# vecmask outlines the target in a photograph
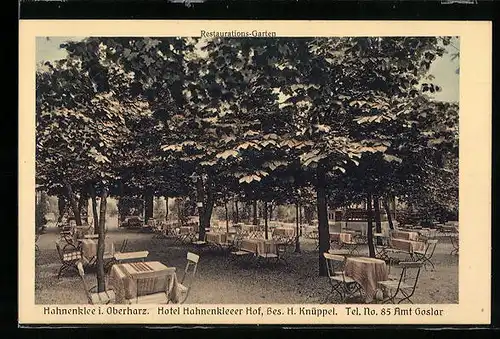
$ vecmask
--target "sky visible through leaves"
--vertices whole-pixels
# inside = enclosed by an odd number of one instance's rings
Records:
[[[435,76],[434,83],[442,88],[441,92],[435,94],[435,99],[440,101],[455,102],[459,102],[459,76],[458,71],[460,58],[456,55],[460,49],[459,39],[455,37],[447,48],[448,52],[441,58],[437,59],[431,66],[430,73]],[[78,41],[83,39],[83,37],[38,37],[36,52],[37,50],[36,60],[37,64],[47,61],[51,61],[66,58],[66,50],[59,48],[60,44],[70,40],[73,41]]]

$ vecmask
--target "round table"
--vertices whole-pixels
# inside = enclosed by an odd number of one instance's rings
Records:
[[[373,299],[377,290],[377,285],[379,281],[388,280],[388,269],[386,263],[382,260],[374,258],[364,257],[348,257],[345,264],[345,275],[355,280],[364,290],[366,297],[366,302],[371,302]]]

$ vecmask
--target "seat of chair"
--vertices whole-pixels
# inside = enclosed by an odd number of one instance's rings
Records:
[[[396,289],[398,288],[398,284],[401,290],[402,289],[411,289],[414,287],[403,282],[401,282],[400,286],[399,284],[399,280],[397,279],[396,279],[394,280],[379,281],[378,284],[390,289]]]
[[[340,282],[344,282],[347,284],[356,283],[356,281],[352,278],[341,274],[343,273],[341,271],[340,274],[336,274],[336,275],[330,277],[330,279],[336,281]],[[335,273],[337,273],[336,271]]]
[[[424,251],[420,251],[416,250],[412,252],[415,254],[418,254],[424,256],[426,253]]]
[[[178,290],[180,293],[184,293],[188,291],[188,287],[180,283],[178,283],[177,286]]]
[[[263,253],[258,255],[261,257],[266,258],[277,258],[278,256],[277,254],[273,253]]]
[[[93,304],[103,304],[114,303],[116,298],[115,293],[113,290],[109,290],[105,291],[96,293],[91,293],[90,295],[92,303]]]
[[[137,298],[126,299],[129,304],[164,304],[168,303],[168,297],[166,293],[164,292],[158,292],[160,293],[155,293],[142,296],[140,296]]]
[[[137,251],[135,252],[115,252],[114,257],[115,259],[120,261],[122,260],[141,259],[146,258],[149,254],[149,252],[147,251]]]
[[[192,242],[192,244],[197,245],[204,245],[208,243],[205,241],[198,241],[200,240]]]

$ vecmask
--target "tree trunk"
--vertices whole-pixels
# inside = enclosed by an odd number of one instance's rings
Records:
[[[82,225],[81,218],[79,212],[77,201],[75,198],[75,196],[71,186],[69,182],[66,181],[65,184],[67,191],[67,193],[74,216],[76,223],[77,227]]]
[[[271,203],[273,202],[269,203],[268,208],[268,218],[270,221],[273,220],[273,203]]]
[[[229,233],[229,219],[228,210],[227,201],[228,200],[224,199],[225,218],[226,226],[226,233]]]
[[[373,241],[373,224],[372,219],[373,221],[372,200],[372,195],[368,193],[367,200],[367,210],[368,214],[367,218],[368,223],[367,228],[367,238],[368,242],[369,256],[373,258],[375,257],[375,251]]]
[[[382,231],[381,223],[380,204],[380,200],[377,194],[373,196],[374,211],[375,225],[376,233],[381,233]],[[377,245],[379,245],[381,244],[381,240],[380,238],[376,238],[377,240]]]
[[[234,201],[235,215],[235,221],[233,222],[238,223],[239,223],[239,218],[238,201],[236,200]]]
[[[376,230],[377,233],[381,233],[381,221],[379,197],[376,195],[374,195],[373,198],[374,218],[375,218]]]
[[[213,192],[212,181],[209,176],[209,179],[207,180],[206,197],[206,202],[204,207],[204,211],[203,226],[200,228],[199,233],[199,239],[204,241],[206,229],[209,229],[211,226],[211,218],[215,201]]]
[[[204,241],[205,235],[205,231],[204,227],[205,223],[204,219],[205,217],[205,212],[204,210],[205,206],[204,199],[205,201],[204,194],[203,182],[201,177],[200,176],[197,180],[196,184],[197,192],[197,205],[199,220],[199,239],[200,241]]]
[[[168,221],[169,207],[169,201],[168,196],[165,196],[164,198],[166,202],[166,208],[165,221]]]
[[[267,201],[264,201],[263,208],[264,225],[265,237],[266,241],[268,238],[268,205]]]
[[[61,222],[64,215],[66,211],[66,201],[64,196],[63,195],[59,195],[58,198],[58,213],[59,213],[58,217],[57,222]]]
[[[86,191],[82,191],[82,192],[78,201],[78,208],[80,217],[83,223],[84,221],[86,225],[87,223],[88,225],[88,196]]]
[[[388,199],[389,198],[385,197],[383,199],[383,204],[385,211],[386,212],[389,226],[389,227],[392,231],[394,228],[391,211],[389,205]]]
[[[91,196],[92,206],[93,216],[94,230],[94,234],[99,234],[99,220],[97,208],[97,202],[95,189],[92,183],[89,186],[89,191]]]
[[[318,226],[319,244],[319,276],[327,276],[326,262],[323,256],[323,253],[327,252],[330,246],[329,235],[328,217],[327,212],[326,185],[326,174],[325,165],[323,162],[319,162],[317,169],[317,182],[316,186],[317,194]]]
[[[151,191],[147,191],[145,194],[145,224],[147,224],[149,219],[153,218],[154,204],[154,196],[152,192]]]
[[[299,222],[300,236],[302,236],[302,208],[299,204]]]
[[[104,187],[102,191],[100,205],[100,211],[98,233],[99,235],[97,247],[97,274],[98,292],[103,292],[106,290],[105,283],[104,260],[105,244],[105,224],[106,218],[107,196],[107,188]]]
[[[304,207],[304,215],[305,223],[311,226],[312,222],[314,211],[312,207],[313,206],[307,205],[305,206]]]
[[[252,224],[254,225],[258,225],[258,216],[257,203],[257,199],[253,200],[253,210],[252,208],[253,213],[253,217]]]
[[[299,219],[299,211],[300,207],[298,202],[296,202],[296,223],[296,227],[295,246],[295,253],[299,253],[301,252],[300,248],[299,233],[300,232],[299,227],[300,222]]]

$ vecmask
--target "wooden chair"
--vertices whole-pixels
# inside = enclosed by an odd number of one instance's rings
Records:
[[[181,293],[181,297],[178,303],[184,303],[188,297],[190,291],[194,282],[197,270],[197,266],[199,261],[199,255],[195,254],[191,252],[187,252],[187,261],[183,276],[178,286],[179,292]],[[185,283],[185,280],[188,275],[190,275],[189,283]]]
[[[349,298],[354,296],[356,292],[359,292],[362,298],[361,290],[361,286],[353,279],[345,275],[344,269],[346,257],[339,255],[327,253],[322,253],[326,261],[327,272],[331,289],[330,293],[326,297],[325,301],[328,301],[329,297],[338,294],[342,302],[346,301]]]
[[[63,272],[64,271],[73,270],[77,270],[77,263],[81,261],[82,257],[80,250],[74,247],[70,248],[65,246],[62,250],[57,240],[55,243],[58,254],[61,264],[61,266],[58,272],[58,280]]]
[[[431,265],[433,270],[436,268],[431,260],[433,256],[435,249],[437,245],[438,241],[437,239],[428,239],[426,243],[425,251],[415,251],[413,252],[415,260],[422,262],[425,270],[428,262]]]
[[[398,302],[398,304],[406,300],[412,303],[411,298],[415,292],[418,280],[423,262],[400,262],[400,266],[402,267],[401,273],[399,279],[395,279],[377,282],[379,286],[388,293],[389,297],[382,301],[382,303],[395,303],[396,298],[401,294],[401,298]]]
[[[153,280],[156,279],[149,276],[138,277],[135,281],[136,287],[136,296],[125,301],[129,304],[168,304],[170,301],[170,291],[172,291],[174,282],[174,276],[176,271],[176,267],[169,267],[166,272],[167,278],[164,291],[159,292],[151,293],[151,286],[154,285]]]
[[[109,290],[102,292],[92,292],[96,290],[97,286],[95,286],[89,289],[87,284],[85,280],[85,275],[83,265],[81,261],[77,262],[77,267],[79,274],[80,278],[81,278],[88,302],[93,305],[102,304],[107,304],[114,303],[116,298],[115,294],[113,290]]]

